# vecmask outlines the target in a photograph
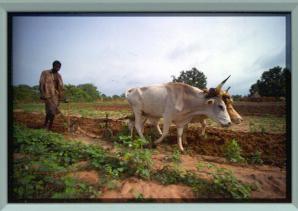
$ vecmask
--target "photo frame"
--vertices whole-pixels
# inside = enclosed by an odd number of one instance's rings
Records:
[[[107,3],[102,1],[90,1],[86,3],[78,2],[68,3],[70,2],[53,3],[49,2],[43,3],[31,3],[26,1],[16,4],[16,1],[1,1],[0,5],[1,31],[7,31],[7,12],[30,12],[34,11],[45,12],[89,12],[93,11],[100,12],[143,12],[147,11],[160,12],[173,11],[194,12],[215,11],[224,12],[231,11],[235,12],[239,11],[260,12],[272,11],[291,12],[292,28],[291,35],[292,39],[292,76],[293,80],[292,85],[292,140],[292,157],[293,155],[292,175],[293,203],[288,205],[282,204],[278,205],[274,204],[262,205],[247,205],[243,204],[239,205],[235,205],[219,204],[215,205],[191,204],[178,205],[173,204],[169,205],[165,204],[148,204],[144,205],[140,204],[130,204],[122,205],[118,204],[112,205],[102,204],[96,205],[92,204],[87,207],[91,209],[119,209],[119,205],[123,209],[127,210],[132,208],[139,209],[164,209],[166,208],[176,210],[185,209],[186,206],[191,209],[217,209],[221,206],[229,209],[233,207],[235,209],[262,209],[272,206],[277,209],[285,209],[292,210],[296,209],[297,195],[297,169],[294,164],[297,163],[297,155],[295,154],[297,133],[294,129],[298,117],[295,111],[295,104],[297,108],[297,97],[295,98],[295,90],[297,90],[295,83],[298,74],[296,69],[298,61],[297,54],[293,47],[297,45],[297,28],[293,27],[297,25],[298,3],[287,2],[269,1],[252,4],[247,1],[239,3],[221,2],[207,3],[203,1],[185,3],[176,1],[167,3],[157,2],[152,3],[144,2],[133,3],[133,1],[128,1],[120,3],[116,1]],[[7,110],[7,66],[8,68],[7,42],[8,34],[2,33],[0,39],[2,44],[0,61],[1,67],[1,80],[3,80],[1,84],[1,102],[0,109],[1,113],[0,132],[4,141],[1,144],[1,164],[2,168],[0,185],[1,189],[0,208],[4,207],[4,210],[9,210],[20,209],[24,210],[37,209],[57,209],[56,206],[75,209],[83,208],[84,205],[79,204],[71,205],[53,205],[47,206],[46,204],[40,205],[21,205],[7,204],[7,141]]]

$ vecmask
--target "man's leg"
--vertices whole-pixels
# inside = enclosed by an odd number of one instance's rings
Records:
[[[45,112],[46,114],[44,124],[44,128],[48,128],[49,118],[49,104],[46,100],[45,103]]]
[[[46,114],[44,123],[44,127],[47,127],[48,121],[49,123],[49,118],[48,114]]]
[[[55,115],[54,114],[50,114],[49,117],[48,131],[49,130],[53,129],[52,128]]]
[[[46,108],[47,106],[47,112],[46,110],[47,114],[46,119],[47,123],[46,126],[48,130],[51,130],[53,125],[54,117],[55,119],[55,114],[58,114],[59,113],[58,108],[58,101],[56,102],[55,100],[51,99],[52,100],[48,100],[46,106],[47,104]]]

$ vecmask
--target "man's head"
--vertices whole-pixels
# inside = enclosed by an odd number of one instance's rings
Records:
[[[54,72],[58,72],[59,71],[61,67],[61,63],[57,60],[53,62],[52,67],[53,65],[52,70]]]

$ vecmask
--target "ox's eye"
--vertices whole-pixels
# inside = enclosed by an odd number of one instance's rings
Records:
[[[221,105],[217,106],[223,111],[224,111],[224,107]]]

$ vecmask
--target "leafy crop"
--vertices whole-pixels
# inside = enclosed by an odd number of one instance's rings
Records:
[[[245,199],[249,198],[251,191],[251,186],[240,182],[237,179],[233,174],[232,171],[222,168],[218,168],[216,167],[214,171],[210,174],[213,176],[213,185],[214,191],[223,195],[228,194],[233,198],[236,199]]]
[[[141,139],[131,140],[126,136],[119,137],[119,143],[125,145],[125,150],[112,154],[107,152],[98,146],[94,145],[85,145],[77,142],[69,141],[65,141],[62,135],[46,131],[41,129],[37,130],[29,129],[20,125],[14,125],[14,153],[25,155],[22,159],[15,159],[14,164],[13,181],[14,179],[13,187],[14,193],[17,199],[32,198],[55,198],[90,197],[94,194],[92,188],[83,184],[79,187],[73,184],[71,179],[63,177],[65,174],[73,170],[73,165],[81,161],[88,160],[89,166],[101,172],[101,176],[103,180],[108,181],[116,180],[125,176],[137,176],[149,180],[151,172],[150,168],[152,164],[151,151],[147,149],[143,149],[143,145],[147,143]],[[73,192],[76,189],[80,190],[81,187],[82,191]],[[113,186],[110,182],[105,183]],[[86,190],[88,194],[82,193]]]
[[[150,178],[150,169],[152,165],[152,154],[150,150],[148,149],[144,149],[144,145],[147,145],[148,143],[147,141],[140,138],[134,140],[129,136],[120,135],[117,140],[117,141],[125,146],[118,154],[119,158],[123,161],[126,166],[129,166],[130,171],[135,171],[131,174],[137,175],[135,176],[140,176],[141,178],[148,179]]]
[[[87,145],[76,142],[70,140],[66,141],[62,135],[43,130],[29,129],[20,125],[14,125],[14,131],[13,135],[14,155],[18,155],[13,161],[13,183],[12,185],[14,197],[20,199],[52,198],[57,199],[92,198],[99,195],[103,188],[114,189],[119,188],[119,180],[132,176],[136,176],[143,179],[149,179],[158,181],[164,185],[180,183],[192,187],[193,191],[200,196],[208,196],[213,193],[237,199],[249,198],[250,192],[250,186],[239,182],[231,172],[224,169],[218,168],[211,164],[201,165],[197,164],[198,172],[206,167],[210,170],[214,170],[210,174],[213,179],[211,182],[198,177],[195,172],[182,170],[176,166],[181,162],[181,156],[179,150],[174,149],[171,159],[175,166],[165,166],[162,170],[152,170],[152,154],[151,150],[144,147],[149,143],[142,139],[133,139],[122,134],[114,138],[115,146],[116,151],[112,153],[108,152],[96,145]],[[101,177],[99,183],[95,185],[90,185],[68,175],[74,170],[75,164],[88,160],[88,168],[94,169],[100,172]],[[231,141],[232,145],[227,145],[227,154],[232,155],[231,157],[237,160],[240,155],[240,149],[236,142]],[[260,155],[256,153],[254,158],[254,162],[258,162]],[[135,196],[138,199],[143,200],[143,196],[141,193]]]
[[[181,162],[181,154],[179,149],[178,148],[174,148],[173,152],[172,157],[173,162],[177,164]]]
[[[95,198],[99,193],[100,195],[100,191],[98,191],[92,186],[85,183],[83,183],[74,178],[69,176],[66,176],[61,179],[61,180],[63,184],[62,186],[63,190],[61,192],[57,192],[52,195],[52,198],[55,199],[65,199],[84,198]]]
[[[245,157],[244,159],[241,155],[241,148],[238,143],[235,139],[232,139],[232,140],[225,144],[224,147],[224,154],[227,159],[232,162],[239,163],[241,163],[246,162]]]
[[[264,161],[261,159],[261,152],[257,150],[254,154],[251,154],[253,155],[249,158],[248,162],[249,160],[249,163],[254,164],[263,164]]]

